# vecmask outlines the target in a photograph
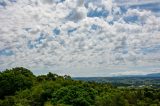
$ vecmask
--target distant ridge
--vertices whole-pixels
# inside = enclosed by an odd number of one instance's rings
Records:
[[[125,75],[113,76],[116,77],[160,77],[160,73],[150,73],[152,74],[140,75]]]
[[[160,73],[154,73],[150,74],[145,75],[147,76],[156,77],[160,77]]]

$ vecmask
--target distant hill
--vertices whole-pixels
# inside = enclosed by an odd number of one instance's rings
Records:
[[[73,77],[73,79],[80,80],[92,81],[96,81],[100,79],[113,79],[117,78],[115,79],[120,78],[145,78],[143,77],[148,78],[160,78],[160,73],[150,73],[152,74],[140,75],[123,75],[108,77]]]
[[[152,74],[140,75],[126,75],[114,76],[117,77],[160,77],[160,73],[150,73]]]
[[[145,76],[152,77],[160,77],[160,73],[151,73],[153,74],[148,74]]]
[[[156,88],[160,88],[160,73],[151,73],[153,74],[141,75],[124,75],[109,77],[80,77],[72,78],[76,80],[87,81],[91,81],[103,83],[112,83],[112,85],[117,86],[134,86],[134,87],[136,86],[137,87],[146,85],[144,86],[151,86]]]

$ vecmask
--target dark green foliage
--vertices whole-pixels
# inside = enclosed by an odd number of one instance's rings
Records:
[[[74,106],[89,106],[94,103],[94,100],[96,93],[92,88],[80,86],[76,86],[70,85],[72,86],[63,87],[55,92],[54,92],[52,96],[53,98],[52,100],[53,104],[63,103],[64,104],[70,104]]]
[[[17,91],[22,90],[28,88],[30,88],[33,84],[35,76],[34,76],[32,72],[27,69],[20,67],[16,67],[18,68],[12,68],[14,69],[3,71],[5,72],[0,73],[0,99],[3,99],[5,95],[6,96],[12,95]]]
[[[70,76],[64,75],[66,76],[59,76],[55,74],[51,73],[46,74],[48,75],[35,76],[27,69],[21,67],[19,68],[15,68],[1,72],[0,73],[0,106],[160,106],[160,89],[158,88],[146,87],[138,88],[129,88],[122,84],[123,88],[119,87],[112,86],[112,84],[106,83],[86,82],[73,80]]]

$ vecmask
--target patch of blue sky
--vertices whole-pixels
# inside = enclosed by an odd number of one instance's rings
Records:
[[[124,45],[116,48],[111,51],[114,53],[118,53],[116,52],[124,54],[128,54],[128,48],[126,44],[124,44]]]
[[[24,30],[28,32],[29,31],[33,28],[23,28]]]
[[[14,55],[14,52],[10,49],[3,49],[1,50],[0,51],[0,56],[9,56]]]
[[[129,53],[128,52],[128,48],[124,48],[126,49],[123,49],[122,53],[125,54]]]
[[[139,21],[139,20],[138,16],[134,15],[132,16],[124,17],[124,21],[127,23],[135,23]]]
[[[151,53],[155,53],[160,52],[160,44],[158,45],[156,45],[154,46],[141,48],[141,52],[143,52],[145,54]]]
[[[66,0],[53,0],[55,4],[56,2],[56,4],[64,2]]]
[[[73,28],[68,30],[68,34],[73,32],[77,30],[77,28]]]
[[[27,45],[29,49],[37,48],[37,46],[43,44],[44,42],[44,40],[45,38],[43,33],[41,33],[39,37],[34,41],[29,40]]]
[[[64,46],[65,46],[65,42],[66,41],[62,40],[58,43],[60,44]]]
[[[101,28],[101,26],[94,24],[92,26],[91,24],[91,29],[94,30],[100,30]]]
[[[59,28],[55,28],[54,30],[53,28],[53,32],[54,36],[55,36],[59,35],[61,31],[60,30]]]
[[[7,5],[7,4],[4,0],[0,0],[0,7],[6,7]]]
[[[66,18],[66,19],[71,21],[78,22],[80,20],[81,20],[82,17],[81,14],[77,13],[77,11],[76,10],[72,10],[72,12],[71,10],[69,14]]]
[[[42,44],[45,38],[44,34],[42,32],[39,37],[35,40],[36,44]]]
[[[104,9],[98,10],[98,8],[94,10],[90,10],[87,14],[88,17],[100,17],[104,18],[108,16],[109,14],[109,12],[108,11]]]
[[[66,1],[64,0],[55,0],[56,3],[60,3]]]
[[[17,0],[8,0],[11,2],[17,2]]]
[[[128,8],[129,7],[123,6],[119,6],[120,9],[123,15],[124,14],[127,12]]]
[[[113,18],[113,20],[106,21],[109,23],[107,24],[113,25],[114,23],[115,22],[119,19],[117,18],[118,19],[114,18],[116,19]]]
[[[129,7],[131,8],[135,8],[142,9],[143,11],[143,9],[152,11],[153,12],[160,12],[160,3],[146,3],[148,4],[135,5]]]
[[[6,7],[7,5],[6,1],[4,0],[0,0],[0,7]],[[18,2],[15,0],[7,0],[12,3]]]
[[[30,39],[27,44],[27,46],[29,49],[33,49],[35,46]]]

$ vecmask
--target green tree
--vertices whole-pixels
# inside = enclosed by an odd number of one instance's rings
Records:
[[[18,68],[14,68],[10,70],[6,70],[1,73],[0,74],[0,99],[4,99],[5,96],[14,95],[15,92],[21,90],[28,88],[29,88],[33,85],[35,77],[31,71],[27,69],[20,67],[16,67]]]
[[[52,99],[52,103],[56,105],[57,104],[66,104],[76,106],[89,106],[94,103],[94,99],[95,91],[92,89],[88,88],[84,88],[80,86],[74,86],[70,85],[72,86],[63,87],[55,92],[54,94],[53,92]]]

